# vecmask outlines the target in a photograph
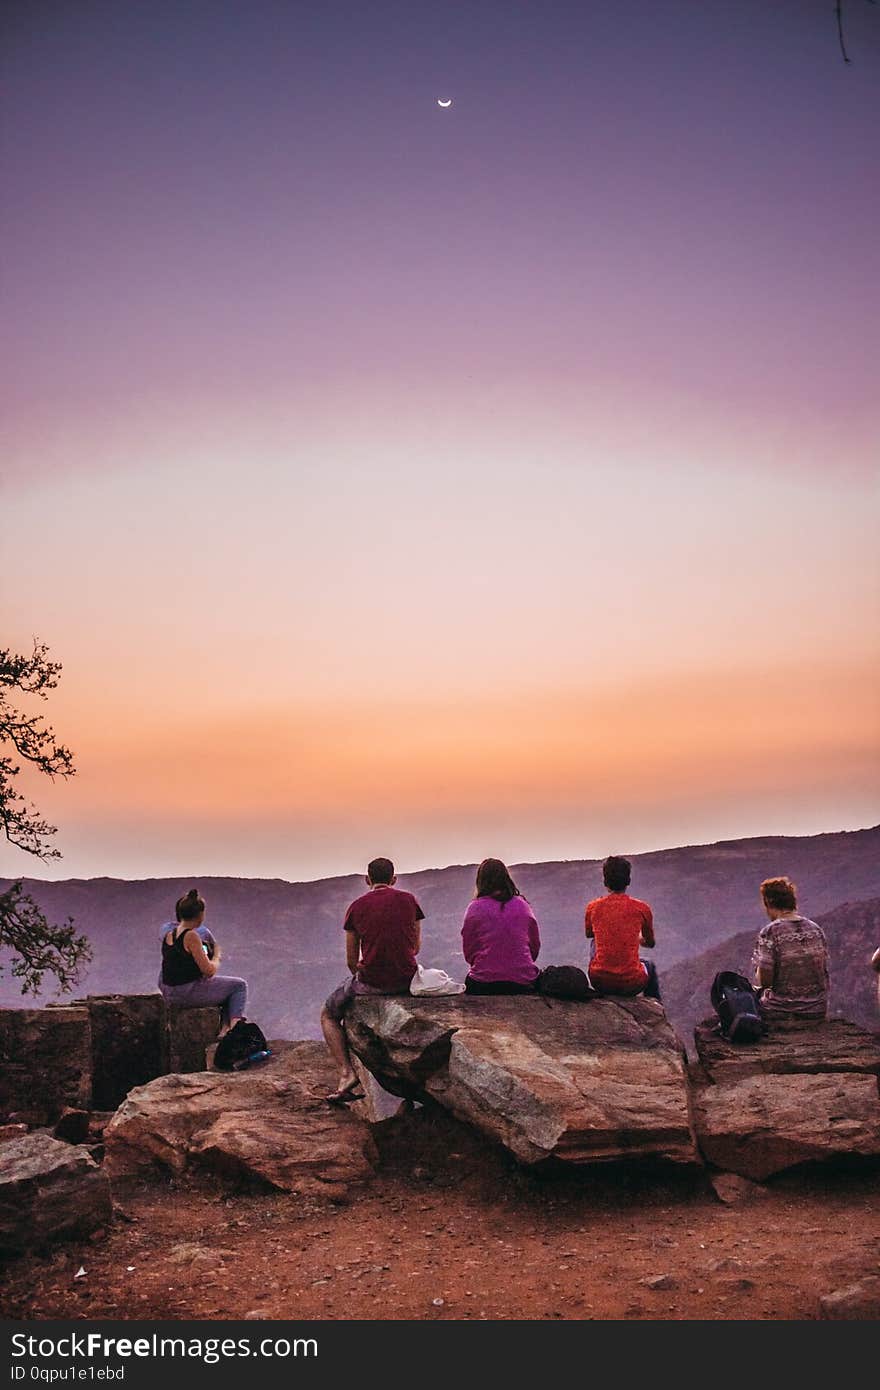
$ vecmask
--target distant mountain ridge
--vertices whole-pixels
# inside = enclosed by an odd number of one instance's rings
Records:
[[[271,1035],[293,1039],[317,1036],[319,1006],[329,990],[346,975],[341,925],[346,905],[365,888],[361,873],[302,883],[273,879],[182,877],[133,881],[106,878],[53,882],[25,879],[26,887],[55,922],[71,915],[93,945],[94,959],[78,992],[144,991],[156,988],[160,933],[179,896],[194,884],[200,887],[208,905],[207,920],[224,947],[223,969],[249,979],[249,1012]],[[785,873],[797,882],[802,910],[813,918],[843,904],[880,898],[880,825],[870,829],[800,837],[771,836],[633,854],[633,893],[653,904],[658,944],[655,954],[662,980],[671,968],[740,933],[754,936],[764,919],[757,888],[762,878]],[[585,902],[603,892],[599,859],[515,865],[514,878],[537,912],[542,934],[541,964],[587,961],[582,919]],[[401,875],[400,884],[417,895],[425,912],[422,960],[463,979],[466,967],[460,952],[460,923],[474,887],[474,864]],[[0,980],[0,1005],[23,1007],[36,1002],[22,996],[7,972]]]

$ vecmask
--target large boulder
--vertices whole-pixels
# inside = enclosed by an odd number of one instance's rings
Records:
[[[434,1101],[509,1149],[522,1163],[533,1165],[554,1158],[573,1165],[641,1158],[693,1165],[698,1160],[690,1124],[684,1053],[658,1003],[644,998],[574,1002],[531,996],[459,996],[428,998],[363,996],[354,1000],[345,1022],[351,1048],[387,1091],[413,1099]]]
[[[0,1009],[0,1117],[23,1113],[31,1124],[47,1125],[56,1121],[65,1107],[88,1109],[91,1103],[92,1079],[92,1038],[89,1011],[81,1005],[43,1009]]]
[[[750,1076],[696,1089],[693,1100],[694,1125],[705,1160],[722,1169],[758,1181],[806,1162],[826,1162],[847,1157],[880,1157],[880,1104],[875,1076],[835,1073]]]
[[[323,1043],[272,1043],[273,1058],[263,1067],[238,1073],[171,1074],[132,1091],[104,1131],[107,1166],[113,1179],[159,1167],[177,1174],[204,1169],[230,1179],[305,1195],[344,1197],[350,1188],[369,1177],[378,1158],[369,1127],[345,1108],[328,1105],[324,1097],[335,1088],[335,1071]]]
[[[12,1252],[41,1247],[58,1238],[86,1235],[110,1224],[113,1216],[108,1176],[85,1151],[41,1133],[34,1133],[12,1140],[3,1145],[0,1167],[0,1251]]]
[[[880,1094],[878,1090],[880,1039],[844,1019],[772,1029],[764,1039],[752,1044],[732,1045],[708,1022],[694,1030],[700,1065],[694,1069],[693,1118],[699,1146],[706,1160],[717,1167],[759,1181],[800,1164],[880,1157]]]

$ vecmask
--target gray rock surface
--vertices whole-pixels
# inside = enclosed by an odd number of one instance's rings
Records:
[[[660,1005],[642,998],[623,1000],[597,999],[584,1003],[527,996],[410,998],[402,997],[358,997],[345,1024],[352,1049],[385,1089],[397,1095],[437,1102],[487,1136],[504,1144],[521,1162],[532,1165],[553,1158],[573,1165],[641,1158],[689,1165],[699,1162],[690,1126],[684,1055]]]
[[[82,1148],[72,1146],[41,1133],[22,1136],[3,1145],[0,1166],[0,1251],[9,1252],[38,1248],[57,1239],[88,1234],[110,1224],[112,1217],[110,1186],[107,1175]]]
[[[106,1164],[113,1179],[162,1167],[175,1173],[205,1169],[236,1182],[245,1181],[285,1191],[342,1198],[371,1175],[377,1156],[369,1127],[344,1107],[329,1106],[324,1097],[335,1088],[335,1072],[323,1043],[272,1043],[273,1057],[265,1066],[240,1073],[171,1074],[131,1092],[105,1130]]]

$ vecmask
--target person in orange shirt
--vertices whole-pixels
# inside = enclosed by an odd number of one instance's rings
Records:
[[[652,910],[648,904],[629,895],[627,891],[631,880],[631,864],[625,857],[611,856],[603,863],[603,880],[608,891],[606,895],[590,902],[585,909],[585,931],[587,938],[595,941],[595,949],[587,970],[591,984],[598,993],[630,996],[641,993],[659,1001],[660,997],[656,968],[652,962],[641,961],[639,947],[653,948],[655,944]]]

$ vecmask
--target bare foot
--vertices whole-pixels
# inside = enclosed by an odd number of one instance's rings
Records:
[[[339,1087],[336,1091],[326,1097],[327,1102],[335,1104],[348,1104],[356,1100],[364,1099],[364,1093],[361,1089],[357,1076],[353,1074],[349,1080],[341,1078]]]
[[[239,1022],[247,1021],[243,1017],[233,1019],[227,1024],[222,1026],[218,1034],[218,1040],[223,1037]]]

